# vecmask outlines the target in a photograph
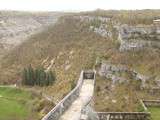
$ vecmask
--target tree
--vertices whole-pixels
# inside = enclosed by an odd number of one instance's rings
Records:
[[[48,82],[49,84],[53,84],[55,80],[55,74],[51,71],[49,71],[48,76]]]
[[[22,78],[22,84],[27,84],[28,79],[27,76],[27,69],[25,68],[23,69]]]
[[[46,74],[44,68],[40,68],[39,73],[39,78],[40,86],[44,86],[46,82]]]
[[[28,82],[29,85],[34,85],[35,82],[33,81],[35,81],[34,76],[34,71],[31,65],[29,65],[28,70],[28,80],[29,84]]]
[[[27,85],[29,85],[34,86],[32,85],[45,86],[51,85],[53,84],[55,80],[55,76],[52,71],[46,72],[45,73],[45,69],[43,67],[39,67],[35,69],[33,69],[33,68],[30,64],[26,69],[25,67],[22,73],[22,84]]]

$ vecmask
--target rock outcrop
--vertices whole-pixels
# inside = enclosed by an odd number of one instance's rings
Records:
[[[91,22],[97,20],[102,21],[100,22],[105,23],[111,20],[109,19],[111,18],[106,17],[96,16],[78,16],[78,19],[79,17],[81,21],[84,22]],[[77,16],[76,17],[77,19]]]
[[[107,25],[103,24],[102,23],[99,27],[91,26],[90,25],[90,30],[96,33],[97,34],[101,35],[103,37],[112,37],[112,34]]]
[[[109,28],[107,24],[107,23],[111,21],[111,18],[107,17],[93,16],[75,16],[76,19],[80,19],[81,22],[84,22],[90,24],[89,30],[92,31],[97,34],[103,37],[112,37],[112,33]]]
[[[119,30],[119,38],[118,38],[120,42],[120,51],[134,50],[138,50],[142,49],[146,47],[156,47],[160,48],[160,26],[156,26],[152,25],[148,26],[134,26],[122,25]]]
[[[107,62],[103,62],[102,61],[101,66],[98,73],[99,73],[100,76],[105,77],[108,79],[111,79],[112,81],[113,86],[116,83],[121,83],[128,82],[128,79],[120,75],[124,73],[130,75],[131,79],[136,80],[142,81],[141,82],[141,87],[145,87],[146,83],[146,81],[150,78],[147,76],[143,75],[139,73],[134,70],[133,70],[121,65],[114,65]]]

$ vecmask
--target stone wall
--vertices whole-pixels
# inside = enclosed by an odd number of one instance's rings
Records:
[[[150,120],[150,113],[144,112],[97,112],[98,116],[99,116],[99,120]]]
[[[144,103],[146,107],[160,107],[160,100],[143,100],[143,104]]]
[[[142,49],[146,47],[156,47],[160,48],[160,30],[159,32],[160,27],[158,26],[151,25],[149,26],[134,26],[122,25],[119,30],[119,35],[118,39],[119,39],[121,45],[120,46],[120,51],[134,50],[138,50]]]
[[[77,85],[71,92],[58,103],[47,115],[42,118],[42,120],[58,120],[62,114],[63,114],[65,110],[69,108],[69,107],[76,98],[78,98],[79,94],[83,81],[83,71],[82,71],[79,78]]]

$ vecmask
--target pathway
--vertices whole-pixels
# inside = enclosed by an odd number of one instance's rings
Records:
[[[85,105],[87,105],[90,101],[94,91],[94,80],[90,79],[84,79],[84,81],[82,85],[82,88],[81,88],[79,97],[73,102],[69,108],[60,118],[60,120],[80,120],[81,115],[81,111]]]

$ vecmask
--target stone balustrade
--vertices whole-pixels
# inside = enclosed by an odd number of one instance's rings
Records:
[[[143,104],[144,103],[146,107],[160,107],[160,100],[143,100]]]
[[[150,113],[146,112],[97,112],[97,114],[99,118],[99,120],[150,120]]]

